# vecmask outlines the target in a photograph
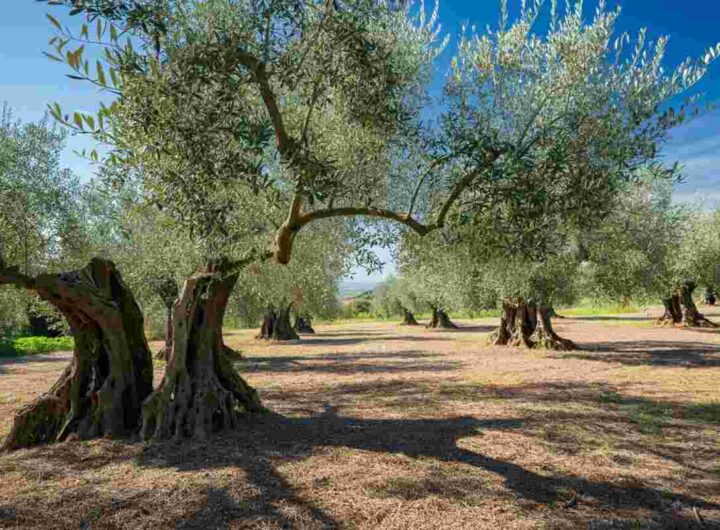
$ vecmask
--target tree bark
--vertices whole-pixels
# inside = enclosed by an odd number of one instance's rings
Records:
[[[516,316],[517,312],[515,305],[505,300],[502,305],[502,311],[500,320],[500,324],[496,330],[491,334],[490,339],[491,344],[501,346],[508,345],[514,333]]]
[[[294,326],[294,330],[298,333],[310,334],[314,334],[315,330],[313,329],[310,316],[297,316]]]
[[[500,324],[490,338],[491,344],[500,346],[507,345],[529,348],[541,348],[559,350],[571,350],[576,348],[573,342],[558,335],[553,329],[551,320],[553,315],[552,307],[519,300],[519,301],[504,301]]]
[[[671,325],[680,324],[682,321],[682,309],[679,293],[675,293],[669,297],[662,300],[664,311],[663,315],[656,321],[656,325]]]
[[[694,282],[686,282],[680,287],[679,294],[683,309],[682,312],[682,322],[687,327],[695,327],[714,328],[718,325],[708,320],[703,314],[699,312],[695,304],[692,296],[696,286]]]
[[[292,306],[291,305],[286,308],[282,308],[277,310],[269,309],[264,314],[260,332],[256,337],[260,339],[282,341],[299,340],[299,337],[291,323],[290,311]]]
[[[259,412],[263,410],[257,394],[235,371],[225,349],[222,336],[222,325],[229,296],[238,278],[238,273],[227,273],[227,262],[222,260],[209,263],[205,270],[187,279],[173,309],[173,332],[172,351],[162,383],[143,404],[142,438],[147,439],[180,439],[188,437],[204,439],[213,432],[234,427],[239,412]]]
[[[16,270],[5,269],[0,262],[0,284],[9,283],[33,290],[60,310],[69,323],[75,340],[73,359],[49,391],[21,409],[16,415],[11,431],[4,443],[3,449],[11,449],[64,440],[71,435],[84,439],[103,436],[117,437],[137,432],[140,423],[142,402],[152,391],[152,360],[144,333],[143,316],[134,298],[112,262],[95,258],[83,269],[55,275],[43,275],[33,278],[18,274]]]
[[[511,331],[511,337],[509,341],[509,345],[514,346],[532,348],[533,344],[531,337],[535,329],[537,321],[535,305],[529,305],[523,300],[516,303],[516,310],[513,329]]]
[[[414,316],[412,312],[403,307],[402,309],[403,313],[403,321],[400,325],[407,326],[418,326],[419,324]]]
[[[552,308],[540,305],[537,309],[536,313],[537,317],[535,330],[530,338],[530,342],[532,343],[532,347],[555,350],[563,350],[567,351],[577,349],[576,345],[571,340],[560,337],[553,329],[551,320],[552,316]]]
[[[457,329],[458,326],[452,322],[447,314],[442,308],[432,307],[432,317],[430,322],[427,326],[427,328],[436,329]]]

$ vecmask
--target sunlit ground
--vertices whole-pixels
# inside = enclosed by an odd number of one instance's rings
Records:
[[[533,528],[720,528],[720,333],[652,327],[652,314],[610,315],[558,319],[555,329],[581,346],[576,352],[530,351],[486,346],[486,337],[496,322],[492,319],[457,321],[463,328],[456,331],[430,331],[387,323],[361,322],[316,326],[317,334],[287,345],[255,341],[253,330],[227,331],[226,341],[247,357],[238,367],[273,413],[246,418],[238,429],[202,443],[148,447],[129,441],[72,442],[0,456],[0,528],[356,528],[360,529]],[[14,410],[51,386],[70,355],[59,353],[0,361],[0,436],[8,431]],[[720,310],[708,312],[720,322]],[[156,384],[164,366],[157,364]]]

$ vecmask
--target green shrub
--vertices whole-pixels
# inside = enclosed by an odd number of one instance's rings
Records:
[[[0,340],[0,355],[7,356],[19,356],[56,351],[71,350],[73,349],[74,342],[72,337],[65,336],[53,338],[40,336],[35,336],[31,337],[23,337],[11,339],[4,339]]]

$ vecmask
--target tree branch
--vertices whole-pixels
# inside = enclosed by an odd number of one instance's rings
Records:
[[[378,218],[382,218],[398,222],[407,226],[419,234],[423,236],[431,231],[428,226],[423,224],[408,214],[403,212],[396,212],[391,210],[368,207],[339,207],[320,210],[302,214],[297,221],[297,231],[305,225],[313,221],[326,218],[341,217],[364,216]]]
[[[30,289],[34,289],[36,284],[36,278],[21,273],[18,267],[15,266],[11,267],[6,267],[3,261],[0,259],[0,285],[13,285],[19,288]]]
[[[276,137],[278,149],[283,157],[290,160],[294,153],[295,142],[288,134],[284,124],[283,118],[278,105],[276,97],[270,85],[265,64],[252,55],[246,52],[240,52],[239,55],[241,63],[251,71],[259,88],[264,105],[272,121]]]

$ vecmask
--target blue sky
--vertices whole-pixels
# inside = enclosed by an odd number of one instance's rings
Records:
[[[80,110],[96,108],[101,95],[92,88],[66,78],[63,65],[49,61],[41,54],[53,33],[44,13],[50,11],[73,27],[80,22],[80,18],[69,19],[63,16],[66,10],[30,0],[12,0],[12,8],[5,4],[0,22],[0,102],[7,101],[20,119],[27,121],[41,119],[47,103],[57,101],[65,109]],[[697,56],[710,46],[720,41],[720,2],[716,0],[623,0],[618,30],[634,33],[641,27],[648,27],[650,39],[664,34],[670,37],[666,65],[675,65],[688,56]],[[702,202],[708,207],[720,207],[720,109],[706,113],[675,131],[662,152],[668,161],[679,160],[685,167],[686,181],[677,187],[676,198],[683,201]],[[464,21],[482,28],[497,21],[499,4],[494,0],[446,0],[441,2],[440,19],[445,33],[456,37]],[[82,176],[90,176],[93,170],[87,163],[73,154],[73,150],[93,147],[87,138],[72,137],[63,163]],[[716,63],[696,89],[705,94],[705,103],[720,102],[720,63]],[[369,277],[360,270],[355,276],[356,280],[378,280],[388,271]],[[590,17],[595,1],[586,1],[586,11]],[[519,6],[520,0],[507,0],[511,7]],[[607,0],[610,7],[618,5],[618,0]],[[380,252],[382,259],[389,260],[388,253]],[[452,41],[447,55],[454,50]]]

